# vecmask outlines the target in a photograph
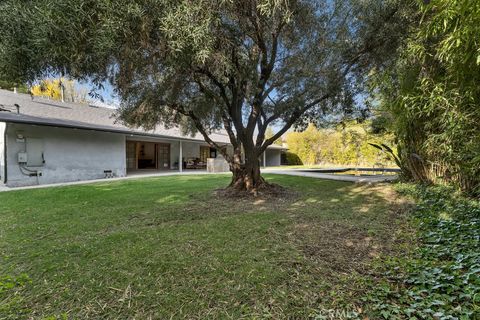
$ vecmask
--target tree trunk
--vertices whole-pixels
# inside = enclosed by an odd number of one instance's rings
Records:
[[[250,193],[256,194],[260,188],[268,185],[261,175],[260,170],[260,163],[258,159],[254,152],[245,152],[245,162],[243,165],[241,162],[241,154],[235,154],[233,158],[233,162],[230,164],[230,168],[233,174],[231,183],[228,188],[231,188],[237,191],[251,192]]]

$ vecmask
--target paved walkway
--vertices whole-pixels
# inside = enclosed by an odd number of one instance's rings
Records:
[[[267,169],[262,169],[262,173],[277,174],[299,176],[323,179],[362,183],[375,183],[380,182],[393,181],[397,179],[397,175],[381,175],[359,176],[336,174],[330,174],[319,172],[315,169],[310,170],[306,169]],[[59,187],[73,185],[77,185],[118,181],[132,179],[139,179],[149,177],[169,176],[180,175],[188,175],[211,174],[204,170],[188,170],[181,172],[176,171],[158,172],[153,171],[148,173],[140,172],[136,172],[125,177],[80,181],[50,184],[11,188],[0,184],[0,192],[51,187]],[[231,174],[227,172],[223,174]]]
[[[393,181],[399,178],[397,175],[367,175],[359,176],[340,174],[322,173],[315,169],[307,170],[309,169],[267,169],[269,168],[261,170],[264,173],[281,174],[288,175],[299,176],[331,180],[353,182],[360,183],[373,183]]]
[[[110,178],[102,179],[89,180],[69,182],[51,184],[47,184],[13,188],[0,184],[0,192],[30,189],[36,189],[50,187],[59,187],[73,185],[77,185],[99,183],[118,181],[132,179],[138,179],[150,177],[170,176],[179,175],[189,175],[210,174],[204,170],[188,170],[181,172],[175,171],[171,170],[173,171],[159,172],[154,171],[146,173],[136,172],[129,174],[125,177]]]

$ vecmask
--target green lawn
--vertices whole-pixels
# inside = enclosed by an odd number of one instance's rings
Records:
[[[402,218],[393,202],[395,195],[388,186],[366,186],[349,183],[290,176],[267,175],[269,181],[279,183],[296,191],[295,197],[273,201],[266,199],[246,200],[226,200],[215,196],[211,190],[227,185],[229,177],[223,175],[175,176],[0,193],[0,314],[0,318],[40,318],[48,317],[128,319],[195,318],[283,318],[289,316],[315,316],[325,309],[337,308],[352,311],[361,305],[362,290],[374,280],[369,271],[375,257],[391,255],[396,229]]]

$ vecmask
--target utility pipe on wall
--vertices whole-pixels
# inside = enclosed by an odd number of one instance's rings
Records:
[[[182,141],[179,141],[179,161],[178,159],[179,172],[182,172],[183,170],[183,154],[182,145]]]

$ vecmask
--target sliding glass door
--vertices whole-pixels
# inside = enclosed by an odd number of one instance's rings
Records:
[[[126,141],[126,160],[127,170],[149,169],[152,170],[170,170],[170,144],[166,143],[160,143],[136,141]]]
[[[136,146],[136,142],[131,141],[127,141],[126,144],[126,162],[127,170],[133,170],[138,169],[137,165]]]
[[[170,144],[160,143],[157,144],[158,164],[158,169],[161,170],[166,170],[170,169]]]

